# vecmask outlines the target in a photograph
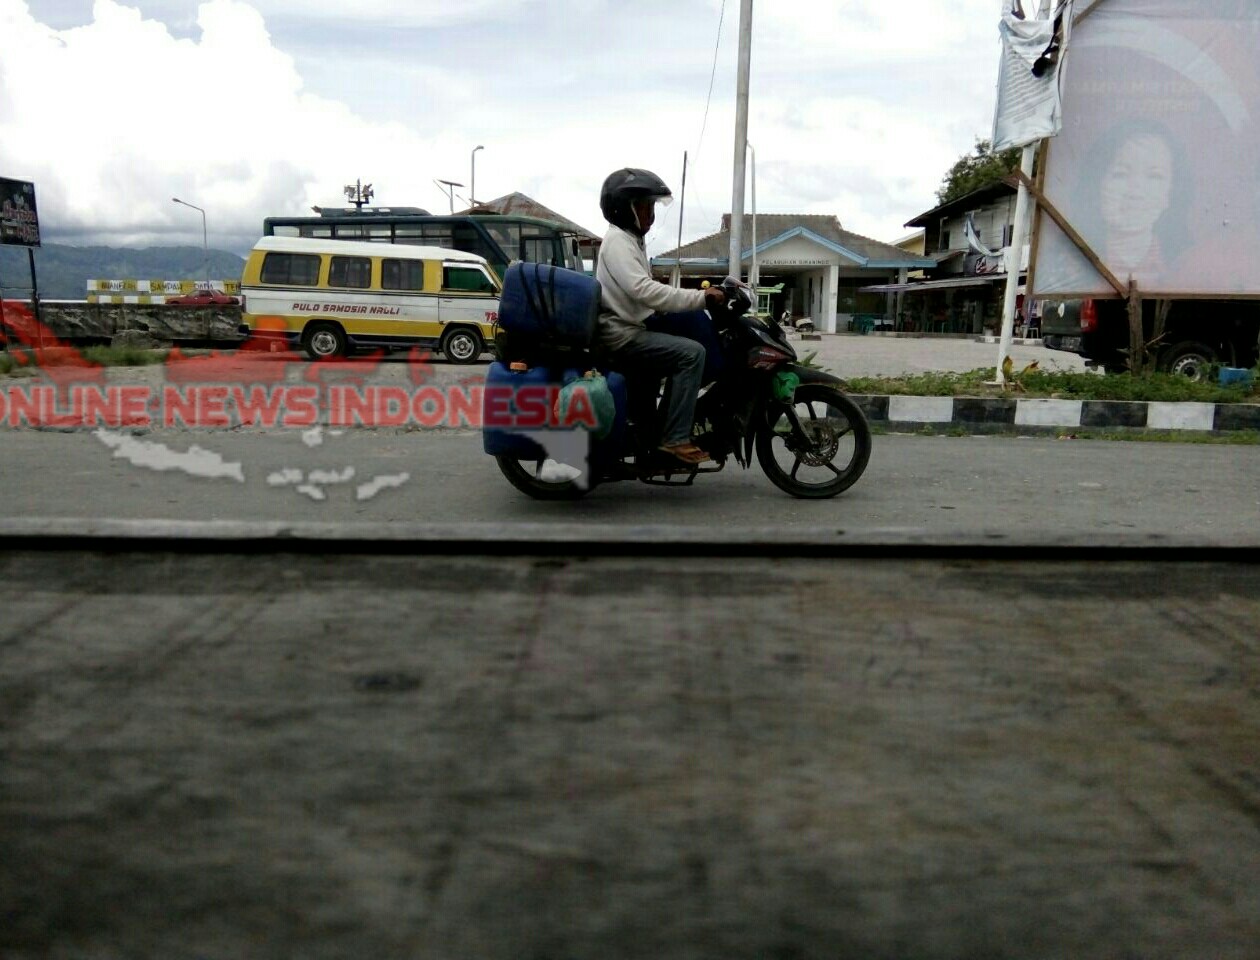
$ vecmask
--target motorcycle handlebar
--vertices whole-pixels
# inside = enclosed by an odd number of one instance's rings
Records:
[[[732,318],[741,316],[753,307],[753,298],[751,288],[736,278],[727,276],[719,286],[725,297],[725,310]]]

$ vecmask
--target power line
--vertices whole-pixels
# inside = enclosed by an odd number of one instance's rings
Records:
[[[720,11],[710,80],[702,122],[700,134],[696,144],[694,164],[698,167],[702,142],[707,125],[707,121],[716,74],[716,69],[719,56],[726,0],[722,0]],[[707,219],[710,215],[699,196],[698,189],[694,198],[697,208]]]
[[[704,136],[714,83],[719,52],[726,0],[722,0],[713,61],[710,80],[700,135],[697,144],[697,156]]]

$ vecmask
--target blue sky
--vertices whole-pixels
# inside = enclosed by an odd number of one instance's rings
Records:
[[[169,201],[176,195],[205,207],[212,245],[243,252],[258,237],[264,216],[306,212],[312,204],[340,205],[342,185],[360,178],[375,185],[376,203],[448,209],[435,178],[469,182],[471,148],[483,144],[475,165],[479,200],[521,190],[600,234],[604,228],[596,199],[604,175],[620,165],[648,166],[679,187],[683,151],[689,152],[684,240],[711,233],[730,204],[739,0],[728,0],[717,46],[721,0],[364,0],[356,5],[330,0],[0,0],[0,33],[7,37],[0,67],[0,175],[36,181],[44,236],[53,241],[130,245],[200,241],[200,218]],[[904,222],[934,204],[934,190],[948,166],[990,129],[998,52],[998,0],[756,0],[749,137],[758,154],[757,200],[761,212],[836,214],[848,229],[888,241],[905,234]],[[654,251],[673,244],[678,230],[676,203],[649,237]],[[716,45],[717,65],[707,122],[703,119]]]

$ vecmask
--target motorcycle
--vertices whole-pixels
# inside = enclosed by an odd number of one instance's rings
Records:
[[[780,318],[780,323],[784,326],[794,329],[798,333],[815,333],[815,327],[812,319],[805,317],[799,319],[794,322],[791,317],[789,311],[784,311]]]
[[[615,420],[600,439],[582,426],[527,431],[502,414],[505,406],[497,400],[499,417],[491,416],[491,400],[486,401],[482,443],[508,481],[521,492],[540,500],[578,499],[603,483],[634,479],[650,485],[689,486],[701,475],[720,472],[732,458],[748,470],[755,450],[758,464],[771,482],[791,496],[806,499],[831,498],[848,489],[863,475],[871,453],[871,431],[861,408],[843,392],[841,381],[827,372],[803,365],[779,324],[749,315],[753,292],[741,281],[728,277],[721,284],[726,304],[680,317],[712,324],[701,342],[715,338],[720,362],[706,364],[706,380],[696,405],[691,440],[713,459],[692,466],[656,449],[660,423],[631,421],[625,379],[615,369],[603,371],[616,408]],[[591,353],[599,304],[598,282],[584,275],[536,264],[513,264],[505,280],[498,321],[505,335],[496,340],[496,359],[487,375],[487,397],[508,385],[523,399],[526,390],[556,381],[569,382],[596,363]]]

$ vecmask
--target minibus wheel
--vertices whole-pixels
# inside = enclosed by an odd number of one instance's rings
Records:
[[[312,360],[322,360],[345,356],[347,352],[347,339],[343,329],[338,324],[327,322],[316,322],[306,325],[302,335],[302,347]]]
[[[441,342],[440,348],[447,359],[456,364],[470,364],[476,362],[479,358],[483,348],[480,338],[474,331],[464,328],[457,328],[447,332]]]

